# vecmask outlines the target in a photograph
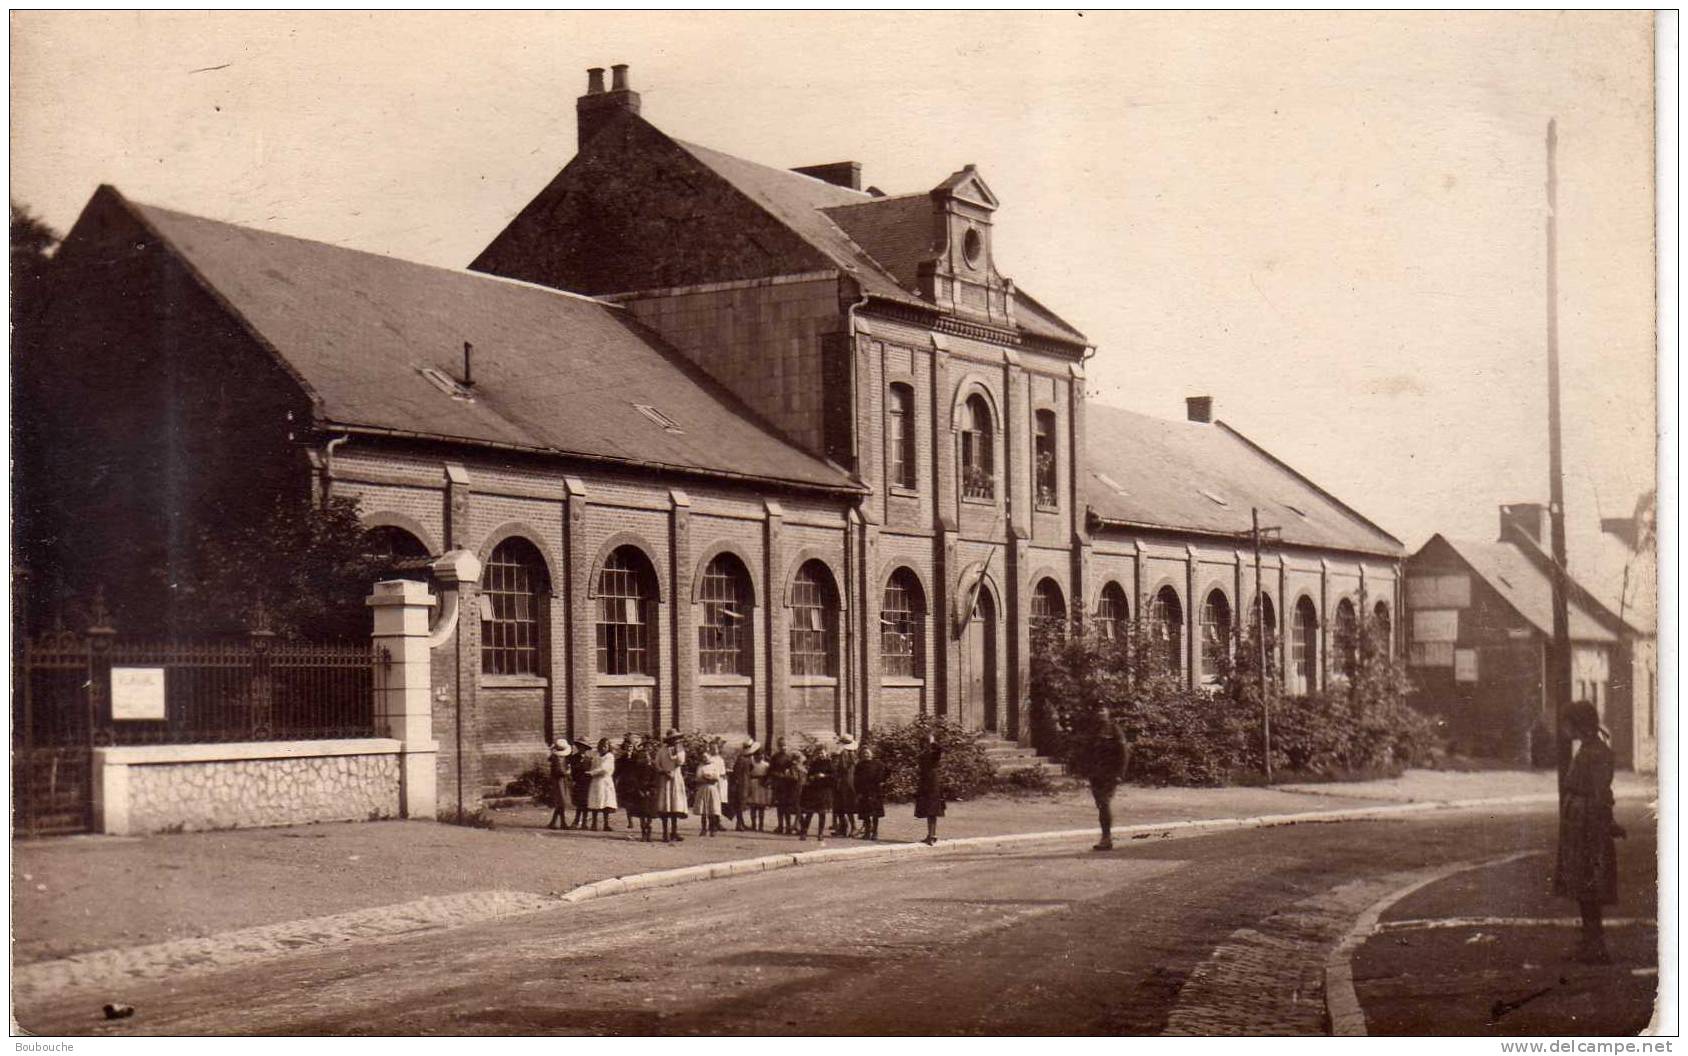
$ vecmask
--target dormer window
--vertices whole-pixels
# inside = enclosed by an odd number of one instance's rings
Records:
[[[960,440],[961,446],[960,459],[962,493],[964,498],[979,500],[994,500],[994,452],[992,419],[989,409],[981,395],[973,395],[963,404]]]
[[[977,228],[969,227],[963,238],[963,250],[964,258],[969,267],[976,268],[980,266],[983,256],[983,242]]]

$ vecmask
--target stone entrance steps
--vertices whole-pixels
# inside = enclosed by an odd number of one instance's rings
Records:
[[[1041,756],[1033,748],[1024,747],[993,734],[983,734],[977,742],[996,767],[999,774],[1026,769],[1041,769],[1051,778],[1065,777],[1066,769],[1062,764]]]

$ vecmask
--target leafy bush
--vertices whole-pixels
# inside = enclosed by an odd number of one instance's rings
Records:
[[[550,779],[549,762],[533,765],[505,785],[505,796],[531,796],[536,802],[546,806],[554,806],[554,787]]]
[[[1042,766],[1034,766],[999,772],[992,787],[993,791],[1009,794],[1026,794],[1045,795],[1054,794],[1059,791],[1056,783]]]
[[[496,823],[483,806],[472,810],[445,807],[440,809],[437,815],[437,820],[442,823],[489,830],[495,829]]]
[[[1107,733],[1107,722],[1118,722],[1134,742],[1129,778],[1150,784],[1213,785],[1250,781],[1264,770],[1266,759],[1258,646],[1248,628],[1234,628],[1232,655],[1221,670],[1218,686],[1192,689],[1165,673],[1154,640],[1141,625],[1115,640],[1092,630],[1038,634],[1034,640],[1031,688],[1033,729],[1040,750],[1065,760],[1081,773],[1089,744]],[[1273,771],[1313,775],[1391,772],[1432,762],[1440,750],[1436,723],[1404,702],[1409,687],[1399,657],[1391,656],[1378,629],[1369,618],[1356,635],[1352,676],[1316,694],[1285,696],[1276,678],[1267,679]]]
[[[945,796],[950,799],[965,799],[987,792],[995,781],[996,769],[978,742],[978,734],[954,722],[922,714],[908,723],[874,726],[864,741],[886,767],[885,798],[891,801],[913,800],[917,781],[919,755],[929,732],[935,733],[943,752],[940,773]]]

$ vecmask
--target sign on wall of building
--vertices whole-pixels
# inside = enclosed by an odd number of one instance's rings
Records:
[[[1471,606],[1471,583],[1469,575],[1461,574],[1409,577],[1406,582],[1408,606],[1415,608],[1461,609]]]

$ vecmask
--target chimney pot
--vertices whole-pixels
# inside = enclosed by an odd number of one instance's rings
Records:
[[[600,67],[593,67],[587,69],[588,77],[588,94],[599,94],[605,92],[604,79],[604,69]]]
[[[1213,396],[1198,396],[1186,397],[1186,409],[1188,421],[1202,423],[1211,423],[1213,419]]]
[[[576,100],[578,145],[582,148],[606,125],[622,112],[640,113],[641,96],[627,87],[627,64],[618,64],[610,68],[613,72],[612,90],[604,90],[603,68],[595,67],[589,69],[588,91]]]
[[[629,64],[612,64],[612,90],[619,91],[629,90],[628,75]]]

